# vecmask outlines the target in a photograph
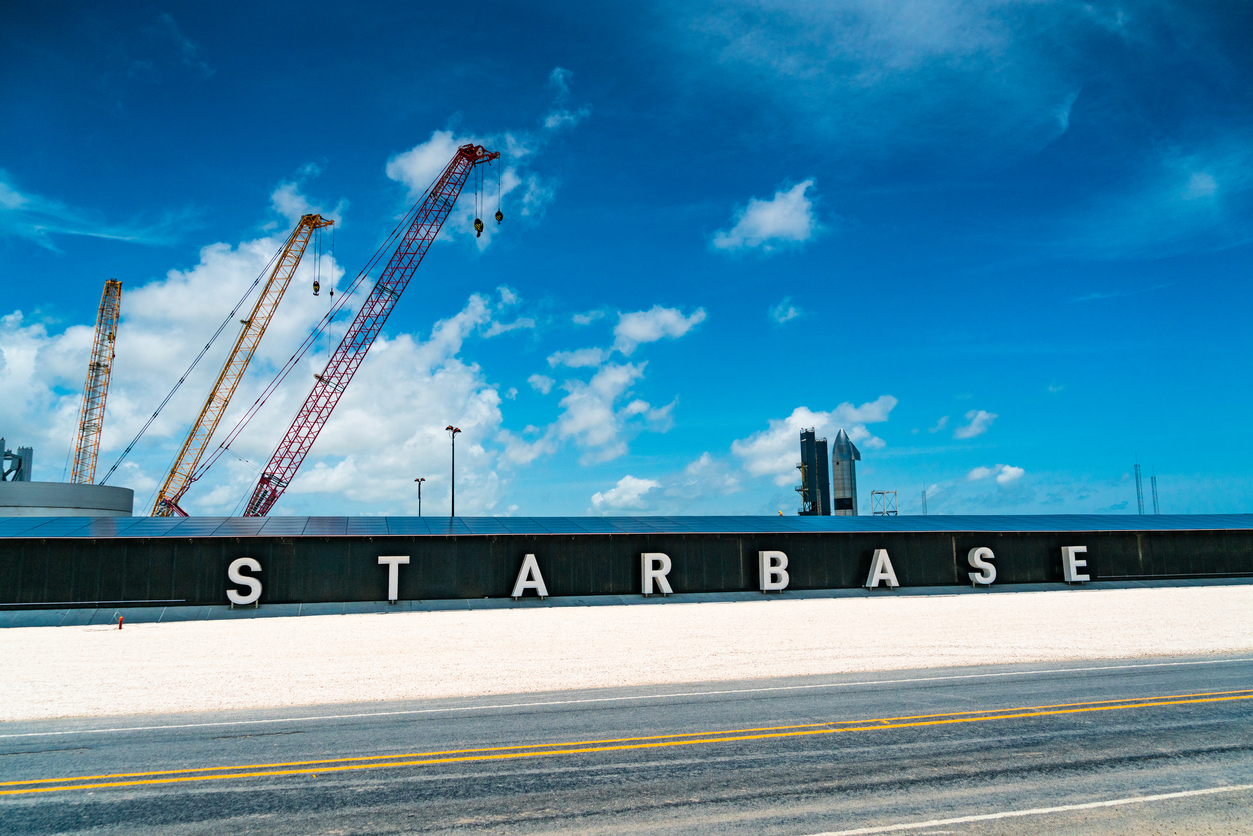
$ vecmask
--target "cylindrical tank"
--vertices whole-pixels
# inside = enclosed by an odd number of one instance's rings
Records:
[[[89,484],[67,483],[2,481],[0,485],[0,517],[129,516],[133,514],[133,490],[119,487]]]
[[[835,438],[832,447],[832,514],[839,516],[854,516],[858,514],[855,462],[860,460],[860,453],[846,433],[844,429],[840,429]]]

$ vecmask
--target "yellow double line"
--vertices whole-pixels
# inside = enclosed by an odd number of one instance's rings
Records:
[[[0,795],[12,795],[293,775],[306,775],[465,762],[474,762],[686,746],[928,726],[936,726],[1013,719],[1233,701],[1253,699],[1253,689],[1138,698],[858,720],[594,740],[312,760],[123,773],[0,782]]]

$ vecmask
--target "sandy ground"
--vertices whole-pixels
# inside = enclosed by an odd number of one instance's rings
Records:
[[[1025,592],[1012,594],[755,601],[746,602],[318,616],[103,627],[39,627],[0,629],[0,720],[255,708],[706,681],[944,666],[1192,654],[1253,652],[1253,585],[1246,586]]]

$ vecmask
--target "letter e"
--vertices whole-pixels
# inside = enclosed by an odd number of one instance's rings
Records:
[[[1087,552],[1086,546],[1065,546],[1061,548],[1062,554],[1062,566],[1065,583],[1081,583],[1090,581],[1090,575],[1078,571],[1088,565],[1086,559],[1077,559],[1075,554]]]

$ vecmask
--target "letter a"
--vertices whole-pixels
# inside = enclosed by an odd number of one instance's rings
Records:
[[[865,588],[876,588],[881,580],[886,582],[888,588],[897,588],[899,584],[886,549],[875,549],[873,555],[870,570],[865,584]]]
[[[548,592],[534,554],[526,554],[511,594],[512,599],[519,599],[527,589],[534,589],[541,599],[548,597]]]

